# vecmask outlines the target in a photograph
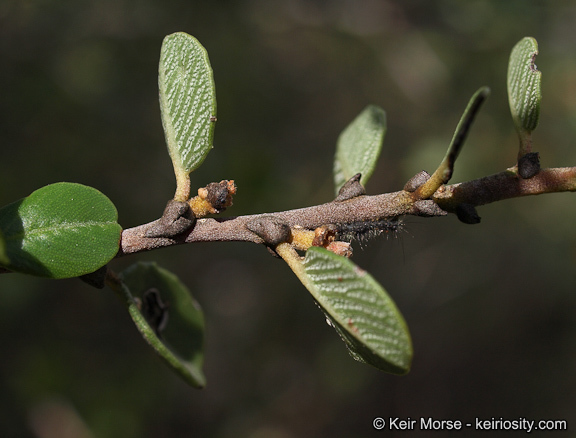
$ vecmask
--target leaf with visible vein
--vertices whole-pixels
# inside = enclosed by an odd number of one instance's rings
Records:
[[[121,228],[117,221],[117,212],[113,203],[104,195],[96,189],[79,184],[62,182],[46,186],[35,191],[29,196],[6,206],[0,209],[0,229],[4,235],[5,253],[11,262],[6,267],[14,271],[52,278],[67,278],[80,276],[93,272],[104,265],[116,255],[119,247]]]
[[[407,325],[395,304],[382,287],[367,273],[359,268],[347,258],[335,254],[323,248],[313,247],[308,249],[303,262],[293,248],[288,243],[277,246],[276,251],[288,264],[311,294],[331,324],[345,342],[353,358],[359,361],[367,363],[381,370],[395,374],[406,374],[410,369],[413,352],[411,338]]]
[[[360,183],[365,186],[373,172],[381,150],[386,130],[386,116],[384,110],[374,105],[369,105],[348,125],[338,138],[334,164],[334,172],[335,193],[337,194],[344,183],[357,173],[362,173]]]
[[[212,147],[216,114],[216,100],[213,74],[206,49],[193,37],[181,31],[165,37],[162,47],[159,68],[159,92],[162,121],[168,149],[178,181],[188,178],[189,173],[201,165]]]
[[[538,53],[538,45],[536,40],[531,37],[525,37],[515,45],[511,53],[509,61],[507,81],[509,103],[511,112],[516,128],[521,135],[533,131],[538,125],[540,111],[541,93],[541,73],[537,68],[535,64],[535,57]]]

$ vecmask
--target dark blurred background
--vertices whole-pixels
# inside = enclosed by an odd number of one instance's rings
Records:
[[[370,102],[387,111],[388,131],[377,170],[367,188],[371,194],[397,190],[419,170],[433,171],[441,159],[467,101],[477,88],[487,84],[492,90],[456,166],[453,183],[499,172],[515,163],[518,141],[510,118],[505,87],[508,56],[515,43],[524,36],[535,36],[541,48],[536,62],[543,75],[543,106],[534,141],[544,167],[576,165],[576,4],[572,1],[393,1],[363,0],[315,1],[3,0],[0,4],[0,205],[11,202],[50,182],[73,181],[97,187],[116,203],[123,228],[157,219],[176,186],[163,138],[157,94],[157,65],[163,36],[181,30],[196,36],[208,50],[215,75],[219,110],[214,149],[192,179],[194,188],[223,179],[235,179],[239,191],[227,215],[269,212],[317,204],[332,199],[332,158],[338,133]],[[371,424],[374,416],[473,420],[477,418],[567,419],[572,431],[576,425],[575,195],[566,193],[512,200],[480,208],[481,225],[463,225],[454,217],[431,219],[405,218],[406,230],[398,238],[377,240],[355,252],[354,261],[374,275],[394,298],[411,328],[415,352],[412,372],[404,377],[391,376],[352,360],[306,291],[286,265],[255,245],[236,243],[199,244],[161,250],[112,262],[117,272],[137,260],[153,260],[182,277],[206,312],[206,389],[193,390],[166,368],[143,342],[118,299],[108,290],[95,290],[77,280],[51,281],[11,274],[0,277],[0,436],[5,437],[240,437],[265,438],[377,436]],[[386,436],[409,436],[410,432],[385,432]],[[547,436],[576,436],[573,432],[554,432]],[[459,435],[474,436],[472,429]]]

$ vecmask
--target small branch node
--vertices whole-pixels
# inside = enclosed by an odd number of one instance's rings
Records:
[[[162,217],[151,225],[146,231],[144,236],[149,238],[162,237],[172,238],[182,234],[193,228],[196,218],[189,205],[185,202],[169,200],[165,208]]]
[[[334,201],[336,202],[340,202],[348,200],[366,194],[365,189],[360,182],[361,177],[361,173],[357,173],[352,177],[341,187],[337,196]]]
[[[336,239],[337,230],[336,226],[331,224],[327,225],[324,225],[315,229],[314,232],[314,238],[312,242],[312,246],[326,247],[332,242]]]
[[[476,208],[471,204],[466,203],[462,203],[456,206],[456,215],[460,221],[466,224],[477,224],[481,222],[481,219],[477,212]]]
[[[311,246],[312,246],[316,235],[315,231],[304,228],[297,226],[292,227],[291,232],[291,239],[289,242],[296,250],[305,251]]]
[[[260,237],[267,246],[274,247],[281,243],[289,241],[292,235],[290,227],[286,222],[279,218],[272,215],[259,217],[247,223],[246,228]]]
[[[518,161],[518,173],[522,179],[529,179],[533,177],[539,173],[541,168],[540,166],[539,153],[537,152],[529,152],[520,157]]]
[[[216,214],[220,213],[233,204],[232,199],[233,195],[236,194],[237,188],[233,180],[223,180],[219,183],[210,183],[205,187],[198,189],[198,195],[187,202],[197,218],[203,217],[209,214]]]
[[[446,216],[448,213],[442,209],[437,205],[435,201],[431,200],[419,200],[414,202],[415,213],[417,216],[428,217]]]
[[[430,179],[430,174],[423,170],[418,173],[408,180],[403,189],[404,190],[411,193],[416,191],[416,189],[425,183]]]

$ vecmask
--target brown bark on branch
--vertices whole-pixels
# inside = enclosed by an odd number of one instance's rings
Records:
[[[576,191],[576,167],[544,169],[530,179],[522,179],[518,174],[515,166],[503,172],[471,181],[441,187],[432,195],[431,200],[415,200],[410,192],[403,190],[396,192],[371,196],[361,195],[341,202],[335,201],[316,206],[281,212],[250,215],[226,218],[213,218],[199,219],[192,230],[176,238],[146,237],[147,230],[153,227],[158,221],[123,230],[120,249],[118,256],[184,243],[219,241],[242,241],[262,244],[264,239],[248,229],[247,224],[256,219],[272,216],[294,228],[300,227],[312,230],[324,225],[333,224],[345,224],[364,221],[373,221],[407,215],[428,216],[428,217],[444,215],[448,212],[455,213],[458,205],[463,204],[477,206],[511,198],[557,192]]]
[[[513,167],[503,172],[466,182],[441,187],[431,198],[444,210],[453,213],[458,205],[464,203],[477,206],[512,198],[558,192],[576,191],[576,167],[554,168],[543,169],[536,175],[529,179],[523,179],[517,173],[517,168]]]

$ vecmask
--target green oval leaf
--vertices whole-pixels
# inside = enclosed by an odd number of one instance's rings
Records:
[[[153,263],[137,263],[122,272],[123,287],[122,291],[131,317],[144,338],[167,364],[186,381],[193,386],[199,388],[205,386],[206,381],[202,371],[203,355],[204,317],[199,305],[193,298],[188,289],[175,275]]]
[[[329,322],[336,330],[345,342],[351,354],[355,359],[369,364],[381,370],[395,374],[406,374],[410,369],[413,351],[409,330],[402,316],[393,301],[382,287],[367,273],[359,268],[348,259],[319,247],[312,247],[307,251],[303,264],[303,272],[296,266],[290,265],[310,292],[325,314]]]
[[[212,146],[216,112],[216,100],[212,69],[205,49],[195,38],[185,33],[179,32],[165,37],[162,47],[159,68],[159,95],[163,126],[168,148],[178,179],[183,174],[187,175],[202,163]]]
[[[386,116],[384,110],[374,105],[369,105],[348,125],[338,138],[334,164],[334,179],[336,196],[344,183],[357,173],[362,173],[360,183],[365,186],[373,172],[381,150],[386,130]]]
[[[531,37],[525,37],[515,45],[511,53],[509,61],[507,80],[509,103],[511,112],[516,128],[521,135],[528,134],[537,127],[539,118],[541,97],[541,73],[537,68],[535,64],[535,57],[538,53],[538,48],[537,41]]]
[[[0,229],[4,235],[6,247],[5,251],[10,261],[6,266],[9,270],[52,278],[64,278],[75,277],[90,273],[103,266],[115,256],[119,247],[121,228],[117,221],[117,212],[111,201],[97,189],[74,183],[56,183],[37,190],[27,197],[6,206],[0,209]]]

